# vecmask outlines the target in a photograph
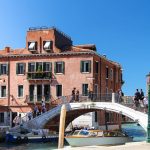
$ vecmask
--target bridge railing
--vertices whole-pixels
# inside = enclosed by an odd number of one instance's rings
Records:
[[[116,92],[115,97],[115,102],[125,106],[133,109],[141,112],[145,112],[145,107],[142,102],[142,101],[139,100],[137,103],[137,105],[134,99],[134,96],[119,96]]]
[[[99,94],[91,93],[93,94],[85,95],[81,95],[81,94],[77,96],[76,95],[74,96],[70,95],[66,96],[62,96],[58,98],[63,102],[61,103],[67,103],[82,102],[91,102],[89,101],[94,102],[111,102],[112,100],[112,93]]]

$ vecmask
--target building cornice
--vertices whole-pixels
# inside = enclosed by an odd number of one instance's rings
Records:
[[[67,51],[69,52],[57,53],[46,53],[42,54],[44,53],[40,54],[12,54],[4,55],[0,55],[0,58],[16,58],[31,57],[46,57],[61,56],[69,56],[74,55],[72,56],[83,55],[90,55],[94,56],[95,55],[104,59],[108,61],[113,64],[117,65],[121,67],[122,66],[118,63],[112,61],[108,59],[102,55],[101,55],[94,51],[82,52],[77,52]]]

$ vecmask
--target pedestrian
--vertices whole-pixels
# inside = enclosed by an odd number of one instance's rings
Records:
[[[45,103],[42,99],[42,107],[45,107]]]
[[[144,100],[144,93],[142,89],[140,91],[140,104],[143,105],[144,105],[143,98]]]
[[[33,111],[33,117],[35,118],[38,114],[39,112],[38,107],[35,103]]]
[[[79,102],[79,90],[77,90],[76,93],[75,98],[76,96],[76,101]]]
[[[72,91],[72,95],[71,102],[74,102],[75,100],[75,94],[76,88],[74,87]]]
[[[32,112],[31,111],[27,113],[28,119],[29,120],[33,119],[32,118]]]
[[[125,95],[124,94],[121,89],[120,91],[119,89],[118,94],[118,100],[119,104],[121,102],[123,102],[123,98],[121,98]]]
[[[42,108],[42,113],[45,113],[46,111],[46,107],[44,105]]]
[[[21,115],[20,113],[19,116],[16,116],[13,121],[13,123],[16,125],[14,126],[21,125],[22,124],[22,120]]]
[[[139,106],[140,94],[139,90],[137,88],[136,90],[134,98],[134,102],[137,109]]]
[[[93,86],[90,84],[88,91],[89,93],[89,97],[92,102],[93,100],[93,94],[94,96],[93,90]]]

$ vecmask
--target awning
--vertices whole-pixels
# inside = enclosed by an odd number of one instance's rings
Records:
[[[29,107],[10,107],[10,110],[13,112],[26,113],[31,111],[32,109]]]

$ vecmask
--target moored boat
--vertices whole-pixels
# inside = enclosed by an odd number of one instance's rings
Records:
[[[103,145],[117,145],[124,144],[128,142],[132,142],[133,140],[133,138],[128,136],[125,134],[119,131],[110,131],[94,130],[77,130],[71,135],[69,135],[65,137],[66,141],[71,145],[69,146],[78,147],[82,146]]]
[[[33,130],[30,132],[26,134],[22,134],[17,132],[7,132],[6,135],[6,142],[13,143],[27,143],[42,142],[57,142],[58,140],[58,134],[49,134],[46,129],[39,129],[37,130]]]

